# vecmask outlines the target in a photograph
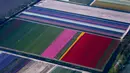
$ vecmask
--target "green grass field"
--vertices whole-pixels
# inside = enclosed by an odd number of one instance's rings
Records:
[[[50,72],[51,73],[83,73],[81,72],[80,72],[73,70],[63,68],[59,67],[56,67],[55,69]]]
[[[40,25],[36,23],[33,23],[20,20],[12,20],[7,23],[3,25],[5,25],[4,27],[0,29],[0,35],[2,39],[0,39],[1,43],[0,41],[0,46],[8,47],[11,48],[15,48],[17,50],[33,53],[37,54],[41,54],[56,38],[64,29],[53,27],[52,27],[45,25]]]

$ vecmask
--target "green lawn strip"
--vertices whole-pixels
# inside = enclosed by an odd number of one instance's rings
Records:
[[[51,73],[83,73],[78,71],[67,69],[59,67],[56,67],[55,69],[50,72]]]
[[[34,25],[36,26],[34,27],[33,28],[28,34],[22,36],[24,37],[20,39],[19,42],[18,41],[15,45],[15,48],[18,50],[24,51],[24,48],[25,50],[28,46],[28,45],[32,44],[32,43],[40,34],[44,32],[43,30],[45,30],[45,28],[38,25]]]
[[[48,29],[46,29],[41,35],[40,34],[38,38],[36,38],[36,40],[24,50],[27,52],[31,52],[32,53],[39,54],[43,53],[44,50],[52,43],[63,30],[64,29],[61,29],[53,27],[48,27]]]
[[[0,38],[0,41],[3,41],[9,37],[13,34],[20,30],[19,29],[24,26],[21,25],[21,22],[19,24],[18,21],[13,21],[13,20],[10,21],[9,22],[4,24],[4,26],[2,28],[0,28],[0,36],[1,38]],[[16,31],[16,30],[18,30]]]
[[[80,34],[82,32],[77,32],[74,36],[67,44],[57,55],[55,58],[58,59],[62,58],[61,57],[66,51],[75,41]]]
[[[23,28],[22,26],[19,30],[15,30],[18,32],[11,33],[13,34],[6,39],[7,40],[2,41],[0,45],[3,46],[11,48],[16,48],[16,50],[20,50],[22,51],[29,52],[37,54],[41,54],[56,38],[64,29],[53,27],[51,27],[46,25],[42,26],[44,25],[39,25],[35,23],[27,22],[23,21],[23,24],[22,22]]]
[[[30,24],[30,28],[32,25],[36,25],[32,27],[31,31],[25,31],[29,33],[23,35],[20,39],[18,39],[20,40],[15,43],[13,43],[14,47],[12,47],[17,49],[15,50],[21,50],[22,51],[29,52],[37,54],[41,54],[52,42],[52,40],[53,42],[56,38],[64,29],[53,27],[48,26],[44,25],[43,27],[43,25],[39,25],[35,23],[36,24],[31,23],[27,23],[29,24],[25,24],[28,25]],[[18,33],[16,34],[20,34],[22,33]]]
[[[18,32],[14,32],[12,35],[8,36],[6,40],[2,41],[3,45],[3,46],[13,48],[15,48],[12,46],[15,46],[13,45],[19,41],[17,40],[20,40],[23,36],[23,35],[27,34],[30,29],[32,29],[33,26],[27,25],[26,25],[23,24],[24,27],[22,27],[18,30],[15,30]]]

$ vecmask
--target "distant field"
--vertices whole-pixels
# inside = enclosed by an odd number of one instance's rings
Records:
[[[93,0],[57,0],[60,1],[64,1],[77,4],[85,5],[89,5]]]
[[[104,8],[117,10],[122,11],[130,12],[130,1],[128,0],[96,0],[93,4],[92,6],[100,7]]]

